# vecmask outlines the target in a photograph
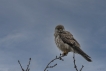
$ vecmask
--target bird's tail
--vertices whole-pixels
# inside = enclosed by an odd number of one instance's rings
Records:
[[[74,48],[77,52],[79,54],[87,60],[87,61],[92,62],[91,57],[89,56],[83,51],[78,47],[74,47]]]
[[[85,58],[87,61],[92,62],[92,61],[88,55],[84,53],[80,55]]]

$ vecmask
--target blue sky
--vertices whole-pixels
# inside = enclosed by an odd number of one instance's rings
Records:
[[[106,1],[104,0],[0,0],[0,71],[21,71],[20,67],[17,61],[20,60],[24,69],[25,68],[28,62],[28,60],[31,56],[32,59],[30,67],[31,71],[43,71],[48,62],[54,58],[55,58],[55,56],[60,54],[61,52],[56,46],[54,42],[54,28],[59,24],[60,24],[64,25],[65,29],[71,32],[79,43],[80,43],[81,47],[81,49],[87,53],[92,58],[93,62],[87,62],[84,58],[79,55],[76,55],[76,62],[79,69],[83,64],[85,66],[82,71],[105,71],[106,69],[106,47],[106,37],[105,39],[106,33]],[[49,71],[75,71],[73,63],[72,54],[73,53],[69,53],[68,56],[64,57],[64,61],[54,61],[59,64],[54,68],[53,69],[49,69]]]

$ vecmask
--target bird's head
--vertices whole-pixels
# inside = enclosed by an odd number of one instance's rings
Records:
[[[55,28],[55,32],[60,33],[62,33],[65,29],[63,25],[57,25]]]

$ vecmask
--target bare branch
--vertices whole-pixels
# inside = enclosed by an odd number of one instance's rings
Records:
[[[75,62],[75,50],[73,53],[73,58],[74,62],[73,60],[74,64],[74,68],[77,70],[75,71],[78,71],[77,66]]]
[[[31,58],[29,58],[29,62],[27,66],[27,68],[28,69],[24,70],[19,60],[18,61],[19,64],[22,70],[23,71],[29,71],[30,70],[29,66],[31,61]]]
[[[81,71],[82,71],[82,70],[84,66],[82,65],[81,69],[79,70]]]
[[[24,70],[19,60],[18,61],[18,62],[22,70],[23,71],[24,71]]]
[[[76,62],[75,57],[75,50],[74,50],[73,54],[73,58],[74,62],[73,60],[74,64],[74,68],[77,70],[75,71],[78,71],[77,66],[75,62]],[[79,70],[81,71],[82,71],[82,70],[84,66],[82,65],[81,69]]]
[[[29,71],[30,70],[29,67],[31,60],[31,58],[29,58],[29,65],[28,63],[26,71]]]
[[[73,60],[74,64],[74,68],[77,70],[75,71],[79,71],[78,70],[77,66],[75,62],[76,62],[75,57],[75,50],[74,50],[73,54],[73,58],[74,62]],[[82,64],[82,66],[80,70],[81,71],[82,71],[82,70],[84,66]],[[74,42],[73,47],[76,47]]]
[[[56,66],[57,64],[57,63],[51,66],[49,66],[51,63],[58,59],[63,61],[65,61],[61,58],[65,56],[61,54],[60,55],[59,57],[55,56],[57,57],[55,58],[49,62],[44,70],[45,71],[47,70],[48,71],[47,68],[52,68]]]

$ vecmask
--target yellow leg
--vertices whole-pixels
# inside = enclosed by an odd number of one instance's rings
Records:
[[[64,52],[63,52],[64,57],[65,56],[69,53],[65,50]]]

